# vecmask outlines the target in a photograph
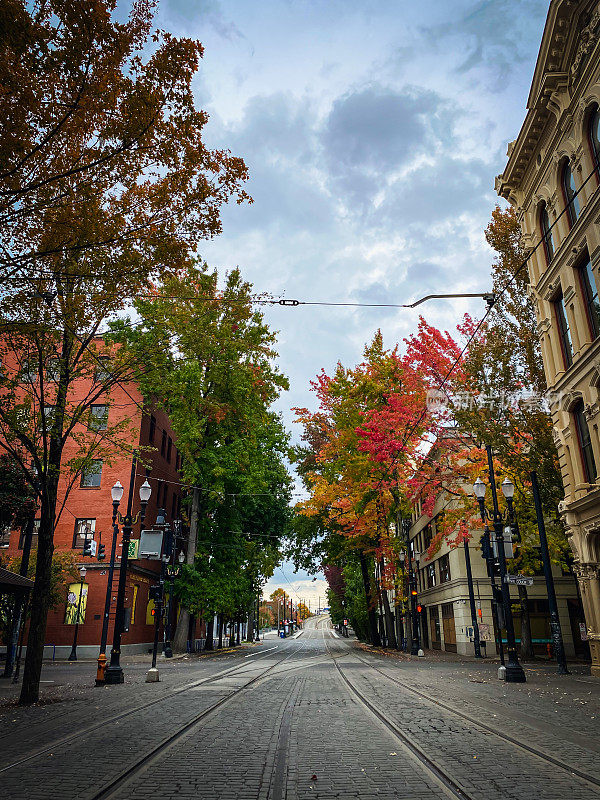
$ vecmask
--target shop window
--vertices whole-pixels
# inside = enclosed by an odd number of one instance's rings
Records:
[[[69,585],[68,590],[67,600],[64,623],[69,625],[73,625],[77,623],[82,624],[85,620],[85,616],[87,603],[88,589],[88,585],[84,583],[78,582]],[[80,592],[81,594],[81,603],[80,600]]]

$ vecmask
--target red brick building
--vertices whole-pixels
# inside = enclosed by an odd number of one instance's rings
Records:
[[[137,387],[130,383],[113,387],[107,400],[91,407],[100,431],[126,418],[131,426],[126,447],[116,447],[109,462],[96,461],[81,477],[70,491],[55,529],[54,543],[57,550],[74,552],[78,566],[86,567],[80,611],[77,649],[79,657],[98,657],[106,594],[112,537],[112,509],[111,488],[119,480],[123,486],[124,492],[119,511],[125,514],[131,476],[132,451],[139,448],[145,453],[143,464],[138,461],[134,481],[133,514],[140,509],[139,488],[147,477],[153,490],[147,509],[145,527],[153,528],[158,508],[165,508],[168,522],[180,517],[182,496],[181,475],[181,459],[167,415],[159,410],[142,411],[142,397]],[[154,631],[153,603],[148,596],[149,586],[157,580],[160,562],[135,559],[130,556],[125,599],[127,629],[122,638],[122,653],[145,652],[152,646]],[[64,602],[49,613],[47,626],[45,657],[66,658],[71,650],[81,584],[74,580],[65,593]],[[0,539],[0,555],[18,556],[23,546],[23,532],[16,530]],[[122,532],[119,527],[109,623],[107,656],[112,640]],[[101,562],[95,557],[83,557],[85,535],[106,547],[106,559]],[[74,454],[76,445],[66,442],[63,458],[63,464]],[[66,491],[65,479],[61,478],[57,508],[61,507]],[[133,529],[132,540],[140,539],[140,522]],[[35,529],[32,548],[36,548]]]

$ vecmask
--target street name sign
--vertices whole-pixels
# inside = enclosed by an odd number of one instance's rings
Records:
[[[533,577],[530,576],[506,574],[505,578],[505,582],[509,584],[513,584],[519,586],[532,586],[534,582]]]

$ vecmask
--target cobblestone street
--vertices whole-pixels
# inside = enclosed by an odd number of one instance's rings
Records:
[[[498,681],[494,663],[392,658],[367,652],[354,641],[338,638],[326,618],[309,621],[303,634],[287,641],[274,639],[215,656],[162,663],[160,684],[144,684],[145,663],[129,664],[124,685],[97,689],[90,687],[91,664],[49,666],[45,703],[24,710],[6,699],[0,711],[3,734],[0,756],[0,782],[3,798],[145,798],[150,797],[261,798],[440,798],[569,798],[580,800],[600,797],[599,756],[600,684],[581,673],[559,678],[550,665],[527,669],[528,683],[508,685]]]

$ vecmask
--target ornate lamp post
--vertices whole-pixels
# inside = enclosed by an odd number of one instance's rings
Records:
[[[118,484],[114,485],[112,494],[114,519],[119,521],[123,525],[122,548],[116,606],[116,613],[110,664],[104,674],[104,680],[106,684],[119,684],[124,682],[124,674],[120,663],[121,641],[124,625],[124,605],[130,536],[134,525],[140,520],[143,522],[147,505],[151,495],[151,488],[147,480],[142,485],[139,490],[141,509],[133,518],[132,514],[133,498],[137,459],[133,458],[128,496],[127,511],[124,518],[118,511],[118,506],[123,494],[123,487]]]
[[[77,645],[78,632],[81,610],[81,605],[83,593],[84,581],[87,572],[86,567],[82,565],[79,570],[81,580],[80,583],[80,587],[79,596],[77,604],[76,614],[74,635],[71,652],[68,658],[69,661],[77,661],[77,655],[76,651]]]
[[[503,481],[502,491],[508,505],[506,517],[499,511],[491,447],[486,445],[488,460],[489,477],[492,494],[493,510],[491,514],[485,507],[484,500],[486,492],[486,486],[479,477],[473,486],[473,490],[479,504],[481,517],[485,526],[487,519],[493,522],[499,565],[507,641],[507,649],[508,657],[504,677],[506,682],[526,682],[526,677],[518,659],[513,620],[511,609],[510,590],[507,578],[506,556],[504,547],[503,524],[505,520],[511,523],[514,513],[513,504],[514,486],[508,478]]]

